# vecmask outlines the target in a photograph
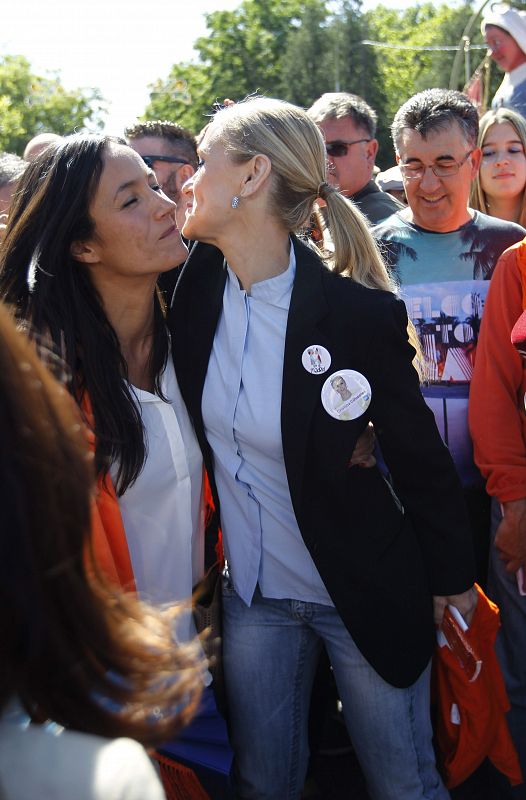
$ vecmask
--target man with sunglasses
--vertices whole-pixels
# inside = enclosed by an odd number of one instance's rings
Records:
[[[176,220],[179,231],[184,226],[187,205],[182,201],[181,186],[196,172],[198,163],[196,139],[191,132],[175,123],[167,121],[146,121],[126,128],[125,135],[129,145],[141,156],[147,165],[153,169],[164,193],[176,203]],[[168,301],[171,297],[181,268],[177,267],[160,276],[158,282]]]
[[[329,166],[329,181],[338,188],[342,194],[355,202],[371,224],[376,224],[402,207],[392,196],[381,191],[372,178],[379,141],[375,138],[377,114],[361,97],[348,93],[325,93],[316,101],[308,111],[309,116],[321,129],[325,137]]]
[[[181,200],[181,187],[197,170],[197,153],[195,137],[192,133],[179,125],[168,121],[148,121],[143,123],[138,123],[125,129],[125,135],[129,144],[155,172],[160,185],[164,193],[177,204],[176,220],[180,231],[185,221],[185,207]]]

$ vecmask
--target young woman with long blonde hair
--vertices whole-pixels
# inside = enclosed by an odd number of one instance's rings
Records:
[[[473,183],[470,204],[474,208],[492,216],[526,226],[526,120],[519,114],[511,109],[502,107],[496,110],[488,111],[480,120],[478,143],[482,150],[482,157],[479,171]]]

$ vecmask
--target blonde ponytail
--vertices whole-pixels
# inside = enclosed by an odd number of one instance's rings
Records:
[[[280,100],[257,97],[222,109],[216,113],[212,125],[228,156],[236,163],[246,162],[258,154],[266,154],[272,165],[273,187],[271,210],[290,232],[299,232],[304,229],[316,207],[316,200],[321,197],[326,202],[329,231],[334,245],[334,252],[325,251],[320,254],[331,270],[369,288],[396,292],[396,283],[389,274],[378,248],[370,232],[366,219],[356,207],[327,182],[327,156],[323,137],[319,129],[303,109]],[[409,325],[409,339],[417,351],[417,362],[420,358],[420,349],[414,326]]]
[[[327,221],[334,247],[334,252],[331,267],[336,273],[346,276],[367,287],[395,292],[396,284],[388,272],[377,245],[370,232],[366,219],[356,206],[337,191],[326,192]]]

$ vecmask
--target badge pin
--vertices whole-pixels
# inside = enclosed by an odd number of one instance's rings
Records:
[[[322,346],[314,344],[307,347],[302,354],[302,363],[307,372],[314,374],[323,374],[329,369],[331,362],[331,356],[328,350]]]
[[[334,418],[341,421],[350,421],[358,418],[366,411],[370,403],[372,391],[369,383],[363,374],[355,370],[345,369],[333,373],[325,380],[321,392],[322,404],[327,413]]]

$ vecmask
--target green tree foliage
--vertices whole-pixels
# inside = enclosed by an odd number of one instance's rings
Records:
[[[175,121],[196,133],[200,131],[207,122],[207,116],[210,112],[215,98],[211,92],[209,76],[209,67],[203,64],[175,64],[166,80],[159,79],[149,87],[150,91],[150,101],[142,118],[146,120],[159,119]]]
[[[336,44],[334,52],[335,62],[334,70],[335,78],[335,88],[362,96],[377,111],[378,117],[377,137],[379,141],[379,150],[377,161],[380,166],[390,165],[392,161],[392,151],[389,134],[389,119],[386,109],[388,104],[380,64],[384,53],[363,43],[371,38],[368,22],[368,16],[361,13],[360,3],[343,0],[333,18],[331,27]]]
[[[360,0],[282,0],[242,0],[236,10],[215,12],[207,16],[208,35],[195,42],[199,58],[196,64],[175,64],[166,80],[160,80],[151,87],[150,102],[143,117],[173,119],[196,131],[203,127],[215,101],[228,97],[238,100],[256,91],[288,100],[307,107],[323,92],[339,90],[360,94],[378,113],[379,163],[383,168],[394,161],[389,126],[397,109],[411,95],[425,88],[449,86],[455,51],[403,49],[459,45],[466,24],[479,0],[457,0],[449,4],[420,3],[404,10],[396,10],[384,5],[363,13]],[[473,71],[483,56],[483,51],[471,51],[471,67]],[[479,23],[471,33],[472,42],[482,42]],[[386,48],[371,46],[368,41],[388,44]],[[465,79],[462,68],[461,84]]]
[[[306,0],[297,25],[292,26],[287,38],[287,43],[282,66],[281,80],[278,87],[278,96],[302,106],[310,106],[315,99],[325,92],[334,89],[334,51],[337,44],[334,31],[330,24],[325,0]]]
[[[207,24],[211,31],[210,35],[197,40],[196,47],[203,62],[218,68],[210,75],[212,88],[218,97],[227,96],[234,86],[241,96],[256,91],[268,94],[273,94],[281,82],[282,62],[290,27],[299,16],[302,4],[293,0],[244,0],[236,10],[215,12],[207,16]]]
[[[217,11],[206,15],[209,36],[199,38],[194,45],[199,55],[199,64],[175,64],[166,81],[159,81],[151,87],[151,99],[143,118],[161,118],[172,119],[196,131],[202,128],[214,102],[229,97],[237,100],[255,92],[276,95],[281,87],[283,61],[291,26],[297,24],[303,4],[298,0],[244,0],[234,11]]]
[[[32,73],[29,61],[22,56],[8,55],[0,59],[0,150],[21,154],[28,140],[40,132],[53,132],[59,134],[66,134],[87,127],[102,127],[100,112],[102,108],[102,99],[98,90],[83,90],[67,91],[62,85],[58,77],[43,77]]]
[[[385,6],[379,6],[365,15],[370,39],[392,45],[400,45],[407,48],[421,48],[459,45],[466,24],[473,12],[473,6],[469,3],[451,7],[445,4],[437,6],[431,3],[425,3],[403,10],[394,10]],[[377,52],[382,54],[377,61],[382,86],[385,90],[385,116],[391,120],[401,104],[413,94],[431,87],[448,88],[455,51],[384,48]],[[483,51],[472,51],[471,59],[473,71],[483,56]],[[478,25],[472,37],[473,43],[483,43]],[[465,80],[463,71],[458,89],[462,89]]]

